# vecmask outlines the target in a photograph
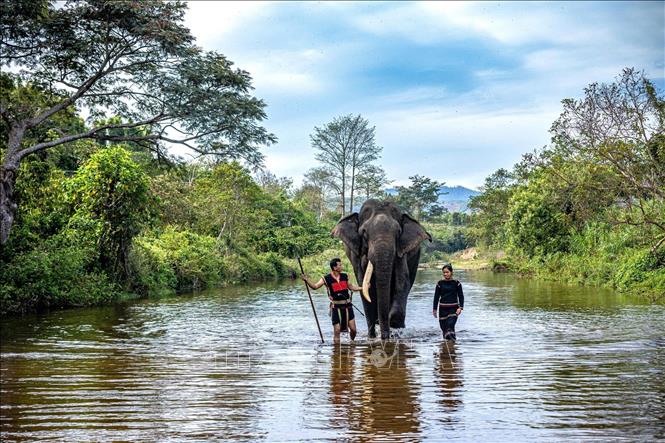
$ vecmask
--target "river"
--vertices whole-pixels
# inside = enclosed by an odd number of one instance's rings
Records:
[[[302,281],[286,281],[212,290],[196,294],[128,302],[110,307],[75,309],[1,320],[1,429],[3,441],[61,440],[66,441],[203,441],[224,439],[277,441],[354,439],[395,440],[515,441],[572,439],[586,441],[651,441],[665,438],[665,307],[600,289],[534,281],[483,271],[455,272],[464,285],[467,306],[457,325],[458,343],[442,343],[438,322],[431,316],[432,290],[440,272],[420,271],[407,303],[407,327],[389,342],[368,341],[363,317],[356,315],[360,333],[353,345],[345,334],[340,345],[331,344],[332,332],[324,290],[315,291],[315,304],[326,342],[321,344]]]

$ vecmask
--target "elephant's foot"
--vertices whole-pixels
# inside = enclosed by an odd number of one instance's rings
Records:
[[[376,331],[374,326],[370,326],[368,330],[368,337],[371,338],[376,338]]]
[[[393,306],[389,314],[389,323],[391,328],[405,328],[405,314],[403,310],[397,307]]]
[[[381,339],[384,340],[388,340],[390,337],[390,328],[383,328],[382,326],[381,331]]]

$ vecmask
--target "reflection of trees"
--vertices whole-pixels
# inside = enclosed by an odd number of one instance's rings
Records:
[[[439,387],[438,398],[443,410],[441,417],[442,422],[446,425],[451,425],[457,422],[453,413],[457,411],[463,403],[461,398],[463,385],[461,359],[456,353],[454,344],[443,342],[440,347],[434,370],[434,376],[436,384]]]

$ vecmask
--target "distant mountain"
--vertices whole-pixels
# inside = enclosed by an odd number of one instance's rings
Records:
[[[471,197],[476,196],[481,194],[480,192],[473,190],[467,188],[462,186],[457,186],[453,187],[443,186],[440,190],[444,194],[440,195],[438,201],[441,203],[449,201],[468,201]]]
[[[470,198],[481,194],[480,192],[461,186],[456,186],[452,187],[444,186],[440,188],[441,193],[438,199],[438,203],[445,207],[449,212],[465,212],[468,210],[467,206]],[[390,195],[396,195],[398,191],[394,188],[390,188],[385,191]]]

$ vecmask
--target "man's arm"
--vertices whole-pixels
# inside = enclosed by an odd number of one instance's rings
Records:
[[[361,291],[362,289],[362,287],[357,285],[354,285],[350,280],[348,283],[348,288],[352,290],[353,291]]]
[[[310,288],[315,290],[320,288],[321,287],[325,284],[323,277],[315,284],[313,284],[308,280],[307,276],[303,274],[301,277]]]

